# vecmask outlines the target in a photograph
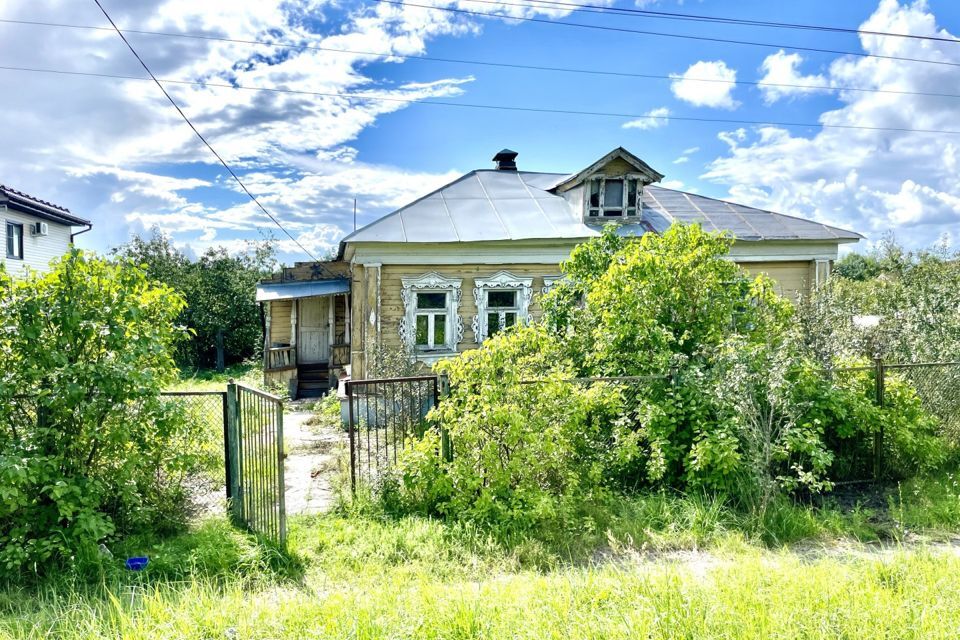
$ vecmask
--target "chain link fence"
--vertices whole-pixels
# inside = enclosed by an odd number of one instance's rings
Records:
[[[198,472],[185,481],[194,509],[201,513],[223,513],[225,500],[229,497],[228,475],[225,471],[226,405],[226,393],[221,391],[169,391],[161,394],[160,399],[165,402],[168,411],[190,425],[190,432],[198,434],[191,451],[185,451],[181,454],[194,457]]]

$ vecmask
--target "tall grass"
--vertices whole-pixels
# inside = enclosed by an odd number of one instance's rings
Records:
[[[425,569],[405,570],[403,565],[375,577],[365,571],[351,579],[333,578],[322,572],[310,575],[303,584],[248,585],[241,582],[221,584],[200,577],[177,582],[82,590],[46,589],[31,599],[6,597],[0,601],[0,633],[12,638],[312,638],[770,638],[954,638],[960,621],[960,558],[922,553],[903,554],[887,560],[806,562],[796,557],[755,552],[720,562],[705,571],[690,566],[670,564],[563,569],[549,573],[521,572],[485,575],[481,580],[446,579]]]

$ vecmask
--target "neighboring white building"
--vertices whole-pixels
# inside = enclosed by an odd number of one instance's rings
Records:
[[[69,210],[0,184],[0,261],[11,275],[22,275],[28,270],[47,271],[51,260],[64,254],[70,247],[74,236],[89,230],[92,226],[90,221],[72,215]],[[81,230],[74,232],[76,227],[85,227]]]

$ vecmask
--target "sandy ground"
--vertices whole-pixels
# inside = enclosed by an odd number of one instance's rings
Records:
[[[286,511],[288,515],[319,513],[326,511],[333,505],[336,493],[333,481],[337,474],[338,456],[347,439],[343,430],[326,427],[310,426],[306,424],[314,413],[294,406],[284,416],[284,439],[287,456],[285,465]]]

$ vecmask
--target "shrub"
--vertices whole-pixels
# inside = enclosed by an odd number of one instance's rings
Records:
[[[126,262],[110,263],[75,250],[60,260],[49,274],[14,280],[0,274],[0,538],[0,566],[12,571],[29,567],[37,570],[96,551],[96,544],[107,536],[145,526],[162,526],[175,522],[181,489],[178,481],[191,458],[180,456],[180,448],[189,451],[193,437],[191,424],[166,411],[157,394],[177,373],[170,353],[183,332],[172,323],[185,303],[172,289],[149,282],[141,270]]]
[[[503,531],[518,531],[573,520],[578,503],[601,499],[605,491],[604,471],[609,465],[606,459],[617,455],[620,445],[612,418],[620,396],[608,385],[582,386],[565,381],[573,371],[560,355],[558,342],[540,326],[520,327],[491,339],[488,346],[443,363],[438,368],[450,377],[451,393],[430,416],[439,427],[430,430],[419,444],[402,456],[388,498],[405,510],[455,517],[496,525]],[[444,430],[454,444],[452,459],[447,461],[440,455]],[[535,379],[534,385],[521,382]]]

